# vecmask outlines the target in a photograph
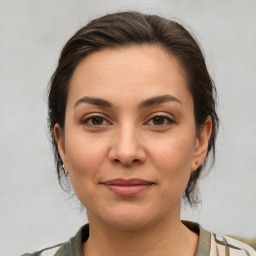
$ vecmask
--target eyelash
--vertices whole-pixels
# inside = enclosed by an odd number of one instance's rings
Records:
[[[81,123],[85,125],[87,125],[93,127],[93,126],[98,127],[102,126],[105,124],[101,125],[97,125],[90,123],[88,123],[93,121],[93,119],[99,118],[104,121],[108,123],[107,125],[111,124],[106,120],[107,119],[99,115],[93,115],[95,116],[91,116],[87,118],[82,120]]]
[[[157,114],[149,119],[146,123],[147,124],[151,126],[160,127],[158,128],[163,127],[167,125],[174,124],[176,124],[176,121],[173,119],[165,115]],[[94,115],[82,120],[81,122],[84,126],[85,125],[92,127],[100,127],[106,125],[111,125],[111,123],[106,120],[107,119],[99,115]],[[157,125],[155,124],[149,124],[149,122],[153,122],[155,118],[164,118],[164,124]],[[94,121],[92,120],[97,118],[101,118],[99,119],[103,121],[101,122],[107,122],[107,124],[99,124],[99,125],[91,123]]]
[[[176,122],[175,120],[165,115],[158,114],[154,116],[149,119],[150,120],[146,122],[148,123],[152,121],[153,123],[154,119],[159,118],[163,118],[164,120],[164,124],[157,125],[155,124],[149,124],[156,127],[161,127],[172,124],[175,124]]]

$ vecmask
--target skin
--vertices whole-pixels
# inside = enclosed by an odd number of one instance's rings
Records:
[[[159,47],[155,46],[144,45],[104,50],[92,53],[79,63],[74,72],[71,80],[66,109],[65,132],[56,123],[54,131],[60,154],[66,169],[69,173],[73,187],[78,197],[87,210],[88,219],[90,224],[90,236],[83,248],[85,255],[179,255],[194,255],[197,247],[198,236],[183,225],[180,220],[180,211],[181,197],[186,187],[191,171],[195,171],[204,160],[207,152],[208,142],[211,132],[211,118],[207,118],[199,133],[196,132],[193,108],[193,99],[188,89],[185,75],[178,61],[172,56]],[[124,197],[114,193],[101,183],[116,178],[128,179],[137,178],[153,182],[152,186],[137,195]],[[148,99],[169,94],[173,98],[160,102],[152,105],[144,103]],[[88,97],[104,99],[112,106],[95,105],[92,101],[88,102]]]

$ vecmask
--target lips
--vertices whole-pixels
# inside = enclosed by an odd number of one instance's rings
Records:
[[[150,187],[155,184],[152,182],[140,179],[131,179],[127,180],[123,179],[112,179],[114,180],[109,180],[105,182],[101,183],[104,185],[111,191],[116,194],[120,196],[134,196],[139,194],[150,188]]]

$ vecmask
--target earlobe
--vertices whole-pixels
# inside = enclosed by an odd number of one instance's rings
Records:
[[[203,162],[207,154],[209,141],[211,135],[212,129],[212,120],[210,116],[207,116],[207,117],[204,123],[201,127],[198,135],[197,136],[195,148],[194,156],[192,164],[192,171],[196,171]]]
[[[61,157],[63,164],[65,164],[66,157],[65,155],[65,151],[64,134],[63,129],[60,127],[58,123],[56,123],[54,127],[54,133],[55,141],[56,141],[59,153],[59,154]]]

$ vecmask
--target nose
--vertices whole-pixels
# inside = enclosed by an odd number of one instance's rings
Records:
[[[141,140],[140,135],[136,128],[131,126],[132,125],[128,125],[125,127],[121,127],[115,131],[114,137],[111,143],[111,147],[109,151],[109,157],[112,162],[119,163],[126,167],[130,167],[132,165],[136,164],[140,164],[144,162],[146,158],[146,153]]]

